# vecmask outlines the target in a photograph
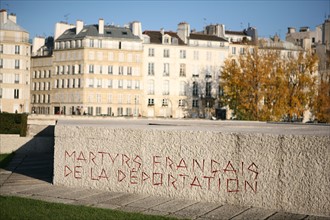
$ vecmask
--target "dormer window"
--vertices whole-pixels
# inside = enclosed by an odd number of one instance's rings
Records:
[[[178,45],[178,39],[176,38],[172,38],[172,44],[177,45]]]
[[[121,33],[124,35],[127,35],[127,32],[125,31]]]
[[[169,38],[168,37],[164,37],[164,44],[169,44]]]

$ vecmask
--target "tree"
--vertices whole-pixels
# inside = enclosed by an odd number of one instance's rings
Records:
[[[304,111],[308,109],[312,109],[313,105],[312,104],[314,100],[315,96],[316,82],[316,76],[314,73],[316,72],[317,64],[316,66],[318,60],[316,55],[309,52],[300,52],[297,58],[293,56],[284,62],[285,68],[285,80],[287,84],[287,92],[283,94],[286,101],[287,113],[288,118],[291,119],[295,117],[299,118],[303,116]]]
[[[318,87],[316,99],[314,103],[314,112],[315,116],[318,121],[323,122],[330,123],[330,56],[328,56],[326,61],[320,65],[321,67],[319,70],[319,85]],[[330,55],[330,52],[327,54]]]
[[[228,105],[238,119],[249,120],[266,120],[279,121],[285,114],[291,119],[293,116],[300,117],[307,108],[311,108],[314,99],[315,85],[315,76],[314,76],[317,59],[312,53],[301,53],[296,57],[293,56],[287,59],[281,56],[280,51],[272,50],[260,50],[256,48],[254,50],[250,50],[245,54],[239,56],[237,60],[230,58],[226,60],[222,69],[221,84],[225,93],[222,98],[222,102]]]
[[[273,108],[280,103],[279,98],[281,95],[275,92],[282,84],[281,78],[277,72],[283,70],[280,68],[274,68],[274,65],[281,67],[281,65],[277,64],[279,55],[274,51],[256,49],[251,49],[244,55],[240,55],[238,59],[227,59],[223,67],[221,75],[221,84],[224,90],[224,95],[222,98],[223,102],[227,104],[231,108],[238,119],[247,120],[269,120],[270,114],[274,114]]]

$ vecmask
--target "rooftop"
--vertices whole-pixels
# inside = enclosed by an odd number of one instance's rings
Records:
[[[104,34],[99,34],[98,28],[99,29],[97,24],[93,24],[95,25],[85,25],[81,31],[77,34],[76,33],[76,28],[72,28],[65,31],[62,35],[57,38],[57,41],[65,40],[70,39],[80,39],[84,38],[88,36],[102,37],[115,38],[124,38],[128,39],[139,40],[139,37],[132,34],[132,32],[129,28],[113,26],[111,25],[105,25],[104,28]]]

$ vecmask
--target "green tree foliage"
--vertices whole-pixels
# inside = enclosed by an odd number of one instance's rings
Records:
[[[284,58],[279,51],[273,50],[260,50],[256,48],[238,57],[238,59],[227,59],[222,69],[220,85],[224,88],[224,95],[220,98],[221,102],[227,105],[233,110],[236,117],[242,120],[266,120],[277,121],[281,119],[286,115],[290,118],[293,116],[301,117],[306,108],[311,108],[314,99],[316,78],[314,76],[317,58],[310,53],[300,53],[297,57]]]

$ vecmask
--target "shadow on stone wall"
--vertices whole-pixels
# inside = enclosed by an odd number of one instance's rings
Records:
[[[19,148],[15,151],[15,156],[5,169],[12,172],[12,175],[17,174],[25,175],[34,179],[40,180],[51,183],[53,182],[54,153],[54,125],[50,125],[39,127],[33,125],[30,129],[29,136],[30,140],[25,143]]]

